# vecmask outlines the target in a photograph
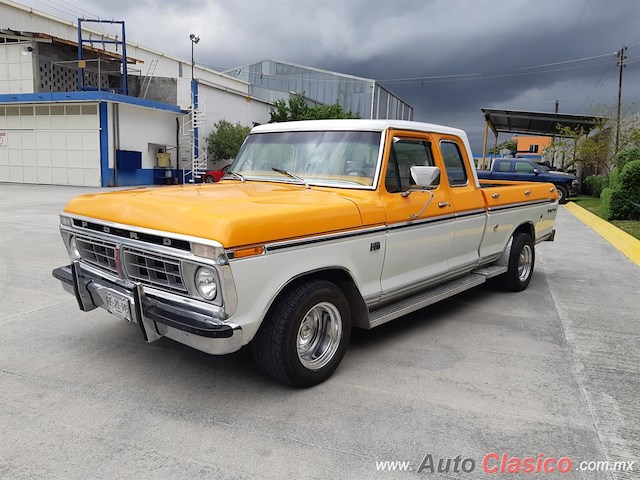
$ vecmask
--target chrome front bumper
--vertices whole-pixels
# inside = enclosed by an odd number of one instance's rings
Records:
[[[139,325],[144,339],[148,342],[152,342],[162,337],[170,338],[178,342],[207,353],[218,355],[231,353],[240,349],[242,345],[242,329],[237,325],[226,323],[214,318],[212,314],[195,305],[175,302],[155,295],[146,294],[142,285],[119,279],[107,279],[84,267],[78,262],[53,270],[52,275],[60,281],[65,290],[75,296],[81,311],[90,311],[98,307],[107,309],[107,298],[110,293],[128,301],[130,318],[126,319]]]

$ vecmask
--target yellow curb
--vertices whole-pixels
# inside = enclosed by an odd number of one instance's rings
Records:
[[[568,202],[565,206],[567,210],[596,232],[627,257],[638,266],[640,266],[640,241],[631,235],[573,202]]]

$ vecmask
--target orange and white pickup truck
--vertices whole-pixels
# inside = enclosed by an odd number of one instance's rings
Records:
[[[416,122],[377,120],[325,120],[255,126],[225,177],[215,184],[147,188],[83,195],[70,201],[60,216],[60,230],[72,263],[52,272],[85,312],[100,307],[139,326],[145,341],[152,342],[164,336],[210,354],[228,354],[250,343],[258,366],[273,378],[297,386],[311,386],[326,380],[341,363],[353,327],[369,329],[491,280],[515,292],[527,288],[534,269],[535,243],[554,238],[553,226],[558,206],[558,194],[553,184],[508,182],[481,183],[477,178],[466,134],[458,129]]]

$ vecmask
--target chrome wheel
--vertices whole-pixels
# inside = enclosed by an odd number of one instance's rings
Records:
[[[305,368],[312,370],[320,369],[329,363],[334,356],[340,344],[342,335],[342,317],[337,307],[331,303],[321,302],[312,307],[303,318],[297,333],[297,351],[299,360]]]
[[[533,260],[533,254],[532,249],[530,245],[525,244],[522,249],[519,256],[517,271],[519,280],[522,282],[526,281],[530,275],[532,270]]]
[[[207,183],[215,183],[215,181],[213,177],[209,176],[205,176],[204,178],[204,182]]]

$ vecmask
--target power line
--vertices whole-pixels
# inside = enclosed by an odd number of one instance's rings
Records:
[[[516,70],[523,70],[539,68],[551,66],[555,66],[564,64],[568,64],[595,59],[617,55],[617,51],[609,53],[593,56],[563,61],[551,63],[532,66],[524,67],[517,68]]]

